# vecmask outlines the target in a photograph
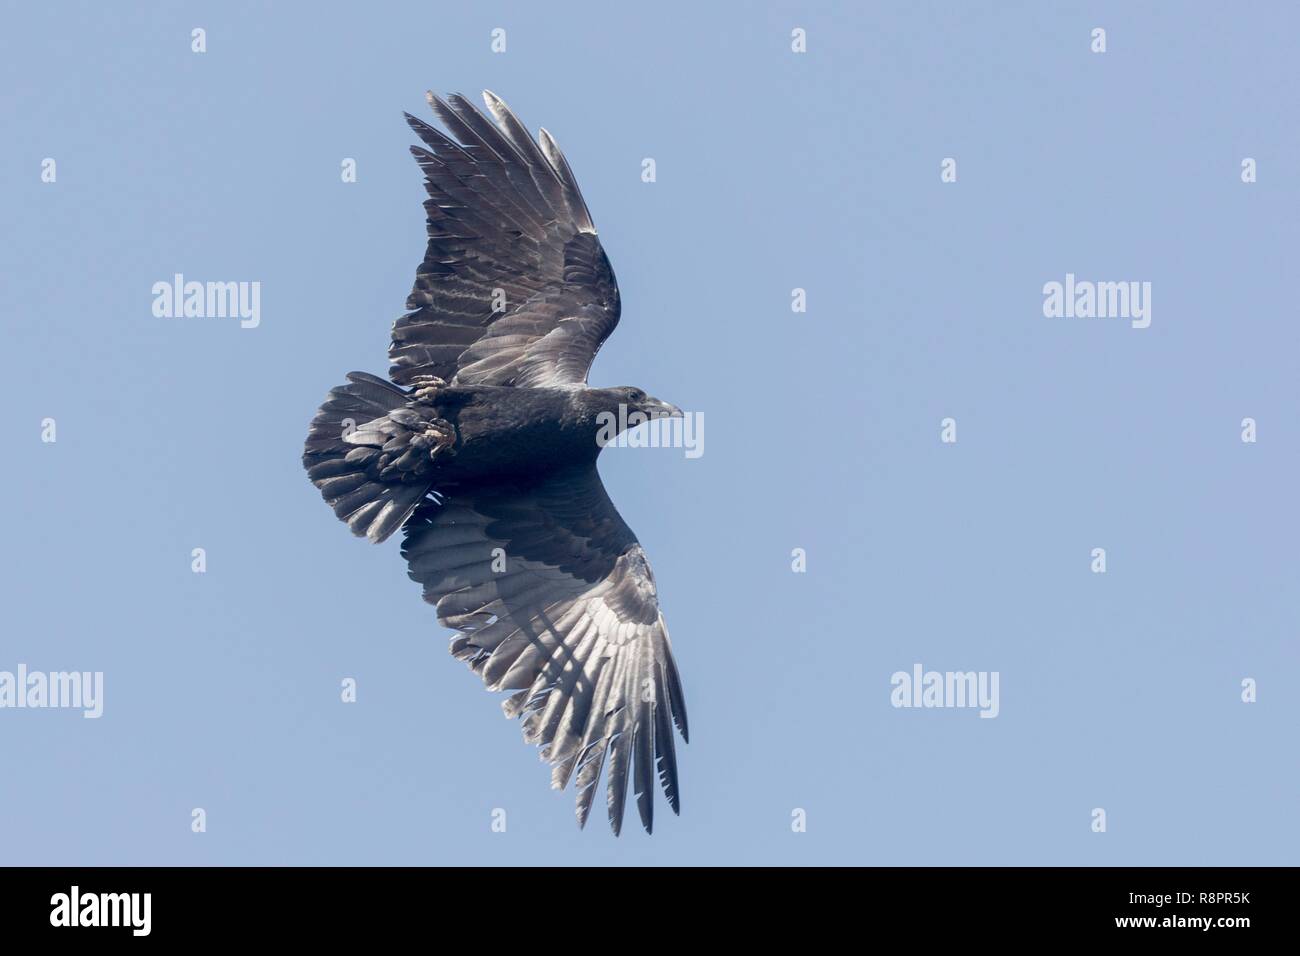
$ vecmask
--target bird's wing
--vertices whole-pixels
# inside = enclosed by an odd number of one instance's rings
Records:
[[[428,148],[410,147],[425,173],[428,247],[406,306],[410,311],[395,322],[390,350],[390,378],[399,385],[410,385],[422,374],[466,384],[545,386],[584,382],[597,350],[615,327],[621,314],[617,283],[567,161],[544,128],[536,143],[505,104],[489,91],[483,96],[494,123],[458,93],[445,101],[428,93],[429,102],[454,139],[407,113],[407,121]]]
[[[672,724],[688,738],[684,699],[649,564],[636,538],[615,510],[592,464],[521,485],[505,483],[450,494],[440,504],[427,500],[408,521],[403,549],[412,578],[423,585],[425,600],[436,605],[440,622],[461,632],[451,643],[452,653],[481,675],[488,689],[516,692],[502,703],[507,716],[522,718],[525,741],[542,746],[541,757],[552,765],[552,787],[562,790],[576,772],[578,824],[585,825],[605,762],[608,815],[615,834],[620,831],[629,774],[644,828],[652,830],[655,775],[675,813],[680,807]]]

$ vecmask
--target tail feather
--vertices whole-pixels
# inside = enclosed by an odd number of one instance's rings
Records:
[[[302,460],[309,477],[324,499],[355,534],[380,543],[398,529],[430,491],[431,483],[427,478],[406,472],[389,480],[380,478],[380,451],[356,440],[367,432],[362,427],[387,417],[391,411],[403,408],[409,400],[406,392],[377,377],[363,372],[351,372],[347,384],[333,388],[311,423]]]

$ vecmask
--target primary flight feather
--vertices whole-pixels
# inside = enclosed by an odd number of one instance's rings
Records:
[[[302,461],[313,484],[352,532],[378,542],[403,529],[402,553],[441,623],[458,631],[450,651],[481,676],[488,689],[512,692],[502,705],[507,715],[521,719],[525,740],[540,746],[557,789],[575,781],[578,824],[585,824],[603,775],[610,826],[619,833],[630,781],[642,825],[651,832],[656,779],[674,813],[680,806],[673,728],[688,738],[684,698],[650,566],[636,538],[610,501],[595,467],[609,424],[681,415],[680,410],[635,388],[591,388],[586,381],[594,356],[620,319],[617,283],[571,169],[552,137],[543,128],[536,142],[498,96],[484,92],[489,117],[460,95],[427,99],[450,135],[408,114],[406,119],[424,145],[410,148],[425,175],[428,245],[404,314],[391,330],[389,381],[358,371],[330,392],[311,424]]]

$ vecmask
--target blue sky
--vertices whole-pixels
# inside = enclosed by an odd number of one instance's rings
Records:
[[[9,4],[0,48],[5,277],[3,625],[0,669],[103,671],[104,714],[0,708],[2,862],[64,864],[922,864],[1258,864],[1296,861],[1297,510],[1297,101],[1294,4],[666,4],[379,4],[306,14],[283,4]],[[499,93],[531,129],[546,125],[571,161],[622,286],[623,319],[592,371],[593,384],[635,384],[706,418],[706,453],[624,448],[602,455],[603,480],[652,560],[691,710],[692,743],[679,751],[684,814],[614,840],[596,815],[584,833],[492,696],[446,651],[447,638],[396,551],[353,539],[325,508],[298,465],[306,425],[326,391],[352,369],[384,372],[388,334],[423,254],[423,192],[402,110],[426,116],[425,89]],[[154,317],[150,287],[179,272],[194,280],[260,282],[261,323]],[[1151,323],[1043,316],[1043,286],[1069,273],[1088,280],[1151,282]],[[891,707],[891,674],[924,669],[999,673],[1000,713]],[[342,678],[357,679],[357,703],[339,702]],[[957,443],[940,442],[942,419],[956,420]],[[193,548],[206,549],[207,573],[191,573]],[[807,53],[791,52],[793,28],[807,30]],[[191,52],[192,28],[206,29],[206,53]],[[1245,157],[1257,160],[1257,183],[1240,180]],[[356,159],[357,183],[341,182],[343,159]],[[507,811],[507,832],[491,832],[493,808]],[[1089,50],[1095,27],[1106,29],[1106,53]],[[207,832],[191,832],[193,808],[206,810]]]

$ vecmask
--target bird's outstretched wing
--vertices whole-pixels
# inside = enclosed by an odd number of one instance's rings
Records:
[[[620,312],[617,283],[567,161],[544,128],[536,143],[506,105],[490,91],[483,94],[494,123],[458,93],[445,101],[428,93],[429,102],[454,139],[407,113],[407,121],[428,148],[410,147],[426,176],[428,247],[406,307],[411,310],[393,324],[390,377],[398,385],[410,385],[422,374],[466,384],[545,386],[584,382],[597,350],[616,326]]]
[[[504,483],[450,494],[441,504],[425,501],[407,523],[403,552],[412,578],[423,585],[425,599],[436,606],[440,622],[463,633],[452,640],[451,651],[481,676],[489,689],[516,692],[502,703],[507,716],[522,718],[525,740],[542,747],[541,757],[552,765],[552,787],[562,790],[576,773],[577,817],[584,826],[605,765],[609,820],[616,835],[621,827],[629,774],[643,827],[651,831],[656,774],[673,811],[680,808],[672,725],[688,738],[684,699],[651,572],[643,550],[608,498],[593,464],[524,484]]]

